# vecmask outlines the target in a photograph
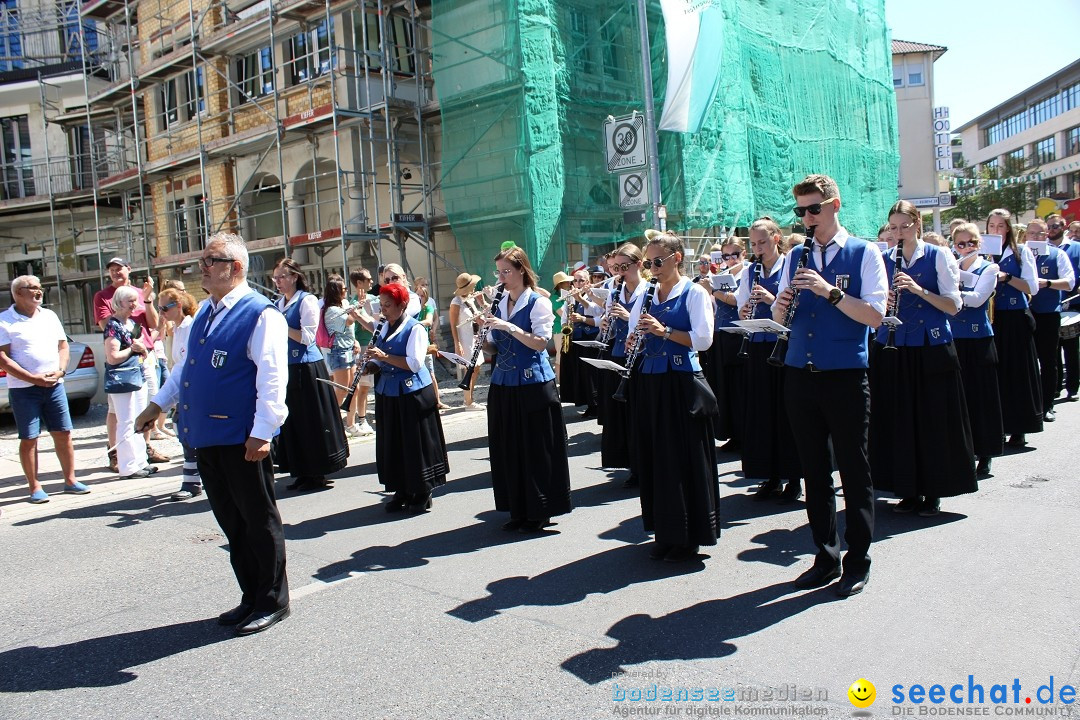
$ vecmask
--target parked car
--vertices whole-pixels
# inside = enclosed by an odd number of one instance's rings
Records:
[[[89,409],[92,399],[98,390],[100,379],[92,350],[85,344],[69,340],[70,352],[67,373],[64,378],[64,386],[68,400],[70,413],[76,416],[85,414]],[[7,373],[0,369],[0,412],[11,412],[8,396]]]

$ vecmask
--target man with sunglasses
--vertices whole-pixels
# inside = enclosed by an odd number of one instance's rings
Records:
[[[813,538],[818,550],[814,565],[794,580],[797,588],[821,587],[840,577],[836,591],[842,598],[861,592],[868,582],[874,519],[874,497],[868,458],[868,434],[870,403],[867,373],[869,328],[878,328],[884,315],[888,288],[883,256],[868,242],[850,236],[837,220],[841,201],[836,181],[825,175],[809,175],[794,187],[795,213],[807,228],[815,228],[812,249],[805,267],[797,270],[805,248],[795,248],[779,285],[772,317],[781,323],[796,291],[801,294],[792,321],[785,361],[785,402],[806,480],[806,507]],[[834,484],[828,442],[831,438],[845,499],[847,553],[841,564]]]
[[[1076,401],[1080,387],[1080,336],[1066,338],[1059,338],[1060,352],[1063,356],[1063,361],[1057,372],[1056,384],[1050,386],[1050,402],[1058,396],[1063,380],[1066,394],[1062,401],[1071,402]],[[1065,219],[1057,213],[1047,216],[1047,240],[1067,257],[1073,272],[1074,285],[1064,289],[1065,294],[1062,298],[1072,294],[1080,284],[1080,240],[1076,239],[1080,231],[1080,223],[1074,222],[1068,228],[1075,231],[1071,237],[1065,236]],[[1071,307],[1061,306],[1062,310],[1080,310],[1080,302]],[[1044,405],[1048,401],[1044,397]]]
[[[148,275],[139,294],[139,298],[130,318],[141,329],[141,342],[149,350],[142,365],[149,398],[158,390],[156,370],[157,366],[157,357],[153,349],[152,332],[158,327],[159,317],[154,301],[155,295],[152,279]],[[109,260],[106,266],[111,284],[94,294],[92,302],[95,320],[102,330],[113,313],[111,302],[117,288],[132,285],[130,278],[131,268],[129,261],[119,256]],[[106,423],[109,447],[116,446],[116,415],[113,409],[114,400],[110,394]],[[148,462],[152,464],[169,462],[171,458],[150,445],[150,429],[145,434]],[[118,472],[117,459],[115,450],[109,453],[109,467],[111,471]]]
[[[1043,422],[1052,422],[1056,419],[1053,407],[1060,388],[1060,369],[1061,347],[1060,330],[1063,293],[1072,290],[1075,284],[1075,277],[1073,267],[1067,254],[1058,246],[1064,235],[1064,223],[1059,216],[1051,216],[1047,223],[1037,218],[1029,221],[1025,237],[1027,242],[1047,241],[1044,252],[1035,253],[1038,291],[1031,299],[1029,306],[1035,318],[1035,345],[1039,363],[1039,371],[1042,394]]]

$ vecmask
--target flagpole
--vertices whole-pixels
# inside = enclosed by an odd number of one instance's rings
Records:
[[[653,226],[657,229],[665,229],[666,224],[660,216],[661,198],[660,178],[658,162],[658,148],[654,112],[653,81],[651,67],[651,52],[647,16],[647,0],[638,0],[638,20],[642,60],[642,72],[645,126],[647,134],[647,143],[649,170],[649,193],[653,214]]]

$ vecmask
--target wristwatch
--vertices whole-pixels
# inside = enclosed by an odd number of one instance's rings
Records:
[[[828,298],[829,302],[834,306],[841,302],[845,295],[843,291],[838,288],[834,287],[829,293]]]
[[[673,330],[670,326],[665,326],[664,331],[663,338],[665,341],[669,339],[671,334],[672,334]]]
[[[924,296],[928,296],[930,294],[928,289],[926,288],[922,288],[921,291]]]

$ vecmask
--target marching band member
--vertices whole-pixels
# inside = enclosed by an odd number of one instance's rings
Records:
[[[599,330],[597,324],[602,310],[586,299],[589,288],[590,276],[588,269],[582,268],[573,273],[573,289],[567,302],[570,306],[568,317],[572,329],[571,342],[564,350],[561,361],[560,394],[562,402],[567,402],[577,406],[586,405],[586,410],[582,413],[582,417],[595,417],[597,413],[595,391],[590,366],[580,361],[586,350],[572,341],[595,340]]]
[[[1074,222],[1069,226],[1074,231],[1070,237],[1066,237],[1064,232],[1065,220],[1057,213],[1047,216],[1047,240],[1064,253],[1068,257],[1073,271],[1074,279],[1080,283],[1080,222]],[[1065,358],[1059,376],[1063,375],[1064,385],[1066,395],[1063,402],[1075,401],[1080,390],[1080,336],[1070,334],[1060,338],[1061,351]],[[1060,391],[1060,387],[1055,387],[1053,397],[1057,397]],[[1071,294],[1074,289],[1070,288],[1066,291]],[[1076,306],[1065,309],[1077,310]]]
[[[831,437],[845,497],[847,553],[843,560],[844,573],[836,593],[847,597],[862,591],[868,581],[874,517],[874,498],[867,452],[867,433],[870,401],[867,380],[868,328],[880,325],[888,292],[882,255],[867,242],[850,236],[837,220],[842,201],[835,180],[825,175],[810,175],[793,187],[795,214],[816,231],[809,259],[800,264],[806,246],[791,250],[778,288],[780,293],[773,307],[773,319],[782,322],[797,290],[800,298],[793,316],[785,361],[785,400],[806,482],[806,503],[808,519],[818,552],[814,565],[795,580],[796,588],[821,587],[840,575],[840,543],[837,531],[835,497],[828,441]]]
[[[744,378],[745,364],[739,353],[742,343],[742,337],[719,330],[738,319],[739,311],[735,291],[713,290],[710,284],[705,288],[710,291],[715,301],[714,328],[714,341],[708,353],[709,361],[704,371],[717,399],[719,412],[715,422],[716,438],[729,440],[720,448],[720,452],[736,452],[740,449],[743,423],[742,414],[745,404]],[[748,281],[746,269],[749,265],[744,259],[744,248],[741,241],[733,238],[720,245],[714,245],[709,252],[720,252],[723,265],[720,269],[734,277],[739,289]]]
[[[1035,330],[1034,337],[1039,369],[1043,417],[1044,422],[1052,422],[1056,419],[1053,407],[1060,388],[1060,335],[1063,292],[1071,291],[1076,282],[1070,259],[1063,250],[1048,242],[1045,253],[1040,253],[1035,257],[1039,292],[1030,299],[1030,306],[1035,318]],[[1026,237],[1028,241],[1047,241],[1047,223],[1037,218],[1028,222]]]
[[[1026,444],[1025,434],[1043,431],[1043,416],[1041,392],[1037,374],[1038,368],[1034,337],[1034,324],[1029,308],[1028,296],[1038,293],[1037,273],[1034,257],[1029,249],[1016,242],[1011,213],[1003,209],[994,209],[986,220],[986,233],[1002,236],[1003,252],[996,262],[999,266],[998,283],[994,303],[994,339],[999,362],[998,375],[1004,431],[1011,436],[1006,444],[1013,447],[1020,447]]]
[[[470,357],[473,345],[475,319],[483,310],[483,293],[475,291],[476,284],[481,280],[480,276],[465,272],[458,275],[455,284],[454,296],[450,304],[448,315],[455,354],[466,358]],[[469,388],[464,391],[464,407],[468,410],[479,410],[483,407],[473,401],[473,391],[478,373],[474,372],[470,378]]]
[[[333,487],[325,476],[346,466],[349,452],[333,386],[318,381],[328,379],[327,366],[315,341],[319,312],[318,301],[307,289],[306,279],[298,265],[291,258],[282,258],[276,265],[272,277],[281,296],[277,301],[277,307],[284,314],[288,329],[288,381],[285,400],[289,413],[274,444],[274,460],[282,472],[289,472],[294,479],[287,489],[304,491]],[[344,284],[338,277],[336,301],[339,305],[344,291]],[[350,348],[355,341],[350,332],[347,341]]]
[[[630,397],[635,469],[639,477],[643,527],[656,535],[650,557],[675,562],[695,559],[700,545],[715,545],[719,534],[718,505],[719,490],[712,423],[717,411],[716,400],[701,371],[697,353],[708,350],[713,340],[713,307],[709,291],[680,274],[683,251],[681,239],[672,234],[647,232],[644,267],[656,278],[655,297],[647,313],[642,312],[646,294],[635,303],[628,324],[642,335],[640,370],[632,376]],[[628,352],[635,338],[632,334],[627,343]]]
[[[753,494],[754,500],[763,500],[775,494],[784,502],[792,502],[800,497],[802,470],[798,455],[790,451],[795,444],[787,412],[783,406],[784,388],[784,373],[782,368],[772,366],[767,361],[776,343],[776,334],[755,332],[747,346],[746,377],[747,394],[745,409],[740,419],[746,426],[742,441],[742,468],[744,477],[764,479]],[[740,285],[737,298],[742,319],[769,319],[786,263],[781,231],[773,219],[766,217],[754,222],[749,229],[751,250],[757,261],[751,268],[752,279]],[[785,490],[781,491],[781,478],[788,480]]]
[[[998,359],[993,337],[993,328],[988,315],[988,308],[997,283],[998,266],[978,255],[982,237],[976,225],[964,222],[955,226],[952,235],[953,248],[960,255],[959,270],[974,274],[976,279],[972,286],[961,284],[960,293],[963,306],[950,322],[963,383],[967,412],[971,428],[974,454],[978,459],[976,478],[989,478],[992,458],[1001,455],[1003,448],[1002,414],[997,371]]]
[[[611,265],[614,273],[624,281],[621,296],[614,299],[610,315],[603,324],[615,322],[611,337],[611,361],[625,365],[629,310],[644,293],[647,284],[642,281],[641,263],[643,255],[641,249],[633,243],[627,243],[616,249]],[[602,467],[625,468],[631,470],[622,487],[629,488],[638,487],[638,479],[634,470],[630,442],[631,421],[628,416],[628,406],[614,404],[606,416],[601,441],[601,463]],[[620,377],[617,373],[605,371],[598,374],[599,385],[598,389],[601,397],[609,401],[619,385]]]
[[[445,482],[449,469],[444,436],[432,379],[424,361],[429,345],[426,327],[405,312],[409,303],[409,292],[403,284],[391,283],[380,286],[380,310],[386,321],[384,329],[370,353],[367,372],[379,368],[375,383],[376,401],[376,459],[379,482],[395,495],[385,506],[387,513],[406,509],[417,514],[432,508],[431,490]]]
[[[892,510],[901,513],[916,511],[925,518],[940,513],[940,499],[977,491],[971,433],[960,372],[949,320],[962,306],[959,290],[959,270],[951,251],[921,240],[921,213],[910,201],[898,201],[889,211],[890,228],[899,243],[885,255],[886,270],[892,279],[889,308],[903,323],[897,328],[879,327],[871,352],[869,375],[873,411],[870,416],[869,443],[871,469],[876,488],[890,490],[902,499]]]
[[[538,532],[550,524],[550,518],[570,512],[572,508],[565,427],[562,420],[561,405],[546,351],[554,319],[550,301],[536,292],[537,278],[524,251],[516,246],[500,252],[495,258],[499,282],[503,284],[504,296],[498,305],[479,320],[490,329],[489,341],[495,354],[494,365],[488,399],[488,439],[496,511],[510,512],[510,519],[502,528],[507,531]]]
[[[550,297],[554,315],[552,344],[555,350],[554,369],[557,385],[561,385],[561,365],[564,343],[569,344],[569,335],[572,331],[569,325],[568,317],[572,300],[568,297],[572,286],[572,277],[565,272],[559,271],[553,275],[552,285],[553,291]]]

